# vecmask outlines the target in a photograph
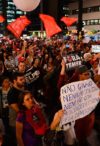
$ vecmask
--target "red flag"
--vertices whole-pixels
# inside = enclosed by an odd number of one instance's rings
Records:
[[[72,18],[66,17],[62,17],[61,20],[62,21],[68,26],[70,26],[78,20],[77,18]]]
[[[4,17],[0,15],[0,23],[4,22],[5,21]]]
[[[22,32],[25,28],[25,27],[31,23],[27,18],[26,16],[22,16],[18,18],[14,21],[9,24],[8,23],[7,29],[10,31],[18,38],[21,36]]]
[[[43,14],[39,14],[40,19],[43,21],[46,32],[47,36],[49,37],[53,36],[53,35],[58,33],[62,31],[61,29],[57,24],[54,18],[48,15]]]

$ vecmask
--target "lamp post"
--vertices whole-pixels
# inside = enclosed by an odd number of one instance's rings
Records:
[[[80,31],[81,33],[83,23],[82,20],[83,7],[83,0],[78,0],[78,11],[79,9],[78,18],[78,27],[77,25],[78,34],[78,36]]]
[[[44,14],[43,13],[43,0],[41,0],[40,7],[40,13]],[[43,24],[41,20],[41,36],[42,38],[43,30]]]

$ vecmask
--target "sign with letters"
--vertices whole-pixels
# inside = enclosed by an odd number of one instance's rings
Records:
[[[64,57],[63,58],[66,64],[67,69],[71,69],[82,65],[82,56],[80,56],[77,54],[70,54]]]
[[[100,45],[92,45],[92,52],[95,53],[100,53]]]
[[[80,81],[71,83],[66,85],[62,87],[60,92],[62,107],[64,110],[64,115],[61,120],[61,123],[59,124],[63,125],[76,120],[84,117],[92,112],[95,108],[98,103],[100,98],[99,95],[99,89],[96,85],[92,80],[93,79],[87,79],[89,80]]]
[[[25,75],[26,83],[29,84],[30,84],[37,80],[40,76],[40,71],[38,70],[31,70],[27,71]]]

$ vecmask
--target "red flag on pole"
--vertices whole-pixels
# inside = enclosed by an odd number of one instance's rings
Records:
[[[4,17],[0,15],[0,23],[4,22],[5,21]]]
[[[79,19],[75,18],[70,17],[72,18],[66,17],[62,17],[61,20],[62,21],[68,26],[70,26],[78,20]]]
[[[25,28],[25,27],[31,23],[27,18],[26,16],[22,16],[18,18],[14,21],[9,24],[8,23],[7,29],[10,31],[18,38],[21,36],[22,32]]]
[[[39,14],[39,16],[43,23],[46,31],[47,37],[49,37],[53,36],[53,35],[58,33],[62,31],[61,29],[57,24],[54,18],[51,16],[43,14]]]

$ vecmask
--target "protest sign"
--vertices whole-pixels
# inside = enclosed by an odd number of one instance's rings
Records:
[[[64,115],[61,120],[61,125],[63,125],[67,123],[71,122],[84,117],[92,112],[95,108],[99,101],[99,89],[96,85],[92,80],[93,79],[87,79],[89,80],[80,81],[71,83],[66,85],[62,87],[60,92],[61,94],[61,98],[62,108],[63,108],[65,112],[64,111]]]
[[[83,43],[87,43],[85,44],[89,43],[90,39],[91,41],[90,36],[85,36],[83,40]]]
[[[26,72],[25,77],[27,85],[28,84],[30,84],[34,82],[38,79],[39,79],[40,75],[40,71],[38,70],[30,69]]]
[[[75,54],[69,54],[63,57],[64,60],[66,64],[67,70],[70,70],[71,69],[82,65],[82,58],[83,60],[82,56],[78,56],[80,55],[73,53]]]
[[[92,52],[95,53],[100,53],[100,45],[92,45]]]

